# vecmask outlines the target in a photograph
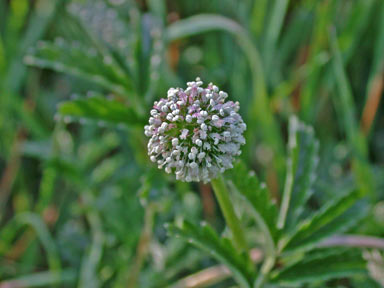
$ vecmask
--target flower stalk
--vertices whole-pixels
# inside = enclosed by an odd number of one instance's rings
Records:
[[[247,246],[243,230],[240,222],[235,212],[231,201],[229,196],[229,192],[222,175],[218,175],[220,176],[211,180],[211,182],[214,192],[219,204],[227,225],[231,231],[234,242],[237,248],[242,252],[247,250]]]

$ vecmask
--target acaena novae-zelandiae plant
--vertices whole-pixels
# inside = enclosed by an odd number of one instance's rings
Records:
[[[206,182],[211,181],[227,222],[232,231],[236,244],[240,247],[245,248],[245,239],[238,220],[231,204],[227,190],[221,175],[227,168],[233,168],[234,157],[241,154],[240,146],[246,143],[242,133],[246,130],[246,125],[238,113],[239,107],[239,102],[227,101],[228,94],[211,83],[206,88],[202,87],[203,83],[198,77],[196,81],[188,82],[185,90],[172,88],[168,90],[167,97],[155,102],[153,108],[150,113],[149,124],[145,126],[145,135],[150,137],[148,144],[148,153],[151,161],[156,163],[159,169],[164,168],[167,173],[175,173],[176,179],[189,182],[194,181]]]
[[[358,192],[352,191],[332,199],[316,212],[305,211],[305,205],[312,195],[318,160],[318,143],[312,128],[299,121],[295,116],[290,118],[286,178],[280,206],[276,204],[265,184],[260,182],[252,171],[248,171],[243,163],[235,163],[235,159],[245,141],[243,136],[246,126],[238,112],[239,102],[226,101],[229,95],[211,83],[204,89],[203,83],[198,77],[196,81],[188,82],[186,90],[170,88],[167,97],[155,102],[149,120],[149,125],[145,125],[145,135],[149,137],[148,152],[151,161],[168,173],[174,173],[177,180],[210,182],[231,233],[231,238],[221,237],[207,224],[196,225],[186,220],[176,225],[167,225],[170,235],[183,238],[189,242],[207,251],[219,261],[225,264],[240,287],[255,288],[271,285],[285,285],[291,287],[299,287],[304,283],[318,283],[329,279],[349,276],[364,275],[366,271],[365,262],[359,250],[332,247],[335,241],[329,241],[334,234],[347,231],[367,214],[367,205]],[[242,219],[251,219],[262,236],[262,241],[256,244],[263,254],[262,263],[255,263],[251,258],[250,244],[255,245],[243,225]],[[222,173],[229,168],[233,168],[227,175],[224,180]]]

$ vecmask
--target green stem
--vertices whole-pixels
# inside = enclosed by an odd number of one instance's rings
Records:
[[[254,284],[254,288],[262,288],[269,276],[268,276],[270,272],[275,264],[275,256],[268,256],[264,261],[264,262],[261,268],[260,273],[256,280]]]
[[[232,202],[230,200],[229,196],[229,192],[222,176],[220,175],[218,178],[211,180],[211,183],[215,194],[218,201],[226,222],[232,233],[233,239],[238,249],[242,251],[247,251],[247,246],[243,231],[240,222],[235,213]]]

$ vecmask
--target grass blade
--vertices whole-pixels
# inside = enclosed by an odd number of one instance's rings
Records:
[[[379,27],[378,35],[374,49],[374,57],[372,61],[372,66],[369,77],[367,86],[366,99],[362,116],[361,122],[363,130],[367,136],[372,128],[373,121],[378,111],[379,105],[384,87],[384,53],[381,52],[384,51],[384,5],[381,1],[380,6],[380,11],[381,19],[378,21]]]
[[[267,26],[263,49],[264,61],[267,73],[265,74],[269,75],[272,70],[273,57],[275,56],[277,43],[283,24],[285,16],[289,2],[289,0],[276,0],[273,4],[273,8],[271,13],[270,20]]]
[[[48,261],[50,269],[53,272],[61,270],[61,263],[60,258],[58,254],[54,240],[50,234],[48,229],[43,221],[40,216],[36,214],[28,212],[24,212],[24,213],[17,215],[17,221],[23,224],[27,224],[33,227],[47,253]]]
[[[10,288],[15,287],[13,288],[42,287],[46,287],[59,284],[74,284],[76,280],[76,271],[67,269],[61,272],[57,272],[51,271],[40,272],[28,275],[20,276],[16,278],[0,282],[0,288]]]

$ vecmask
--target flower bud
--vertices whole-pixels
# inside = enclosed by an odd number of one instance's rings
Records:
[[[145,135],[150,138],[148,145],[148,154],[152,162],[156,162],[160,169],[164,168],[167,173],[175,173],[176,179],[184,181],[200,181],[207,182],[216,177],[225,170],[233,167],[234,156],[241,155],[240,146],[244,144],[245,140],[243,136],[246,126],[238,112],[239,108],[239,102],[225,101],[229,95],[211,83],[206,89],[202,88],[203,83],[198,77],[196,81],[188,82],[186,90],[172,88],[168,90],[167,98],[156,102],[150,113],[149,124],[145,126]]]

